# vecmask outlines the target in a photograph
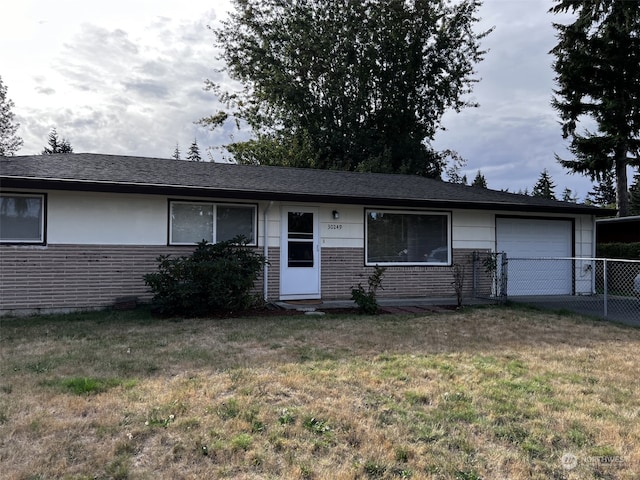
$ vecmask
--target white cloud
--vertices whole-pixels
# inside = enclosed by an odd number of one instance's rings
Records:
[[[15,112],[21,125],[20,134],[26,142],[20,154],[40,153],[51,127],[57,127],[59,134],[69,139],[75,150],[137,155],[170,156],[177,141],[186,149],[196,136],[202,148],[214,142],[221,143],[220,133],[214,134],[194,125],[195,121],[215,109],[215,97],[203,91],[204,81],[213,71],[215,65],[211,34],[206,25],[212,24],[224,13],[217,4],[218,12],[210,9],[210,2],[131,1],[87,6],[86,2],[73,1],[59,2],[53,10],[50,2],[28,1],[11,9],[25,27],[18,50],[10,54],[0,52],[0,64],[16,66],[1,74],[16,105]]]
[[[554,3],[549,0],[486,0],[480,11],[482,29],[496,27],[483,41],[483,45],[488,51],[484,61],[476,67],[481,81],[474,87],[473,98],[480,103],[479,108],[465,110],[459,114],[449,113],[443,118],[447,131],[438,134],[435,144],[436,148],[450,148],[459,152],[468,162],[466,173],[470,181],[479,169],[486,176],[489,188],[506,189],[512,191],[531,190],[543,169],[547,168],[556,184],[556,194],[560,196],[564,187],[569,187],[583,199],[591,187],[591,182],[583,176],[569,174],[555,161],[555,154],[567,157],[566,143],[562,138],[557,116],[551,105],[554,85],[552,65],[553,57],[548,53],[556,44],[555,32],[551,22],[564,22],[568,17],[558,17],[547,12]]]
[[[15,105],[14,112],[22,124],[19,133],[25,141],[21,154],[39,153],[45,144],[50,129],[55,126],[77,151],[169,157],[178,141],[184,153],[196,136],[203,153],[207,147],[228,143],[232,134],[239,138],[244,135],[228,127],[213,133],[193,124],[200,118],[220,110],[214,95],[203,90],[205,80],[226,81],[217,70],[212,34],[206,26],[216,24],[230,7],[230,0],[192,0],[185,2],[170,0],[112,0],[108,2],[88,2],[84,0],[8,0],[3,7],[3,28],[0,32],[0,74]],[[480,107],[445,116],[444,122],[448,130],[438,135],[435,147],[455,149],[468,160],[467,175],[471,180],[479,168],[484,173],[491,188],[531,189],[543,168],[549,169],[559,193],[568,185],[583,198],[591,184],[581,176],[569,176],[555,161],[554,154],[567,155],[555,114],[549,104],[553,87],[552,57],[548,53],[555,43],[555,33],[550,23],[560,19],[546,12],[554,3],[550,0],[486,0],[480,11],[482,21],[477,30],[496,28],[482,43],[489,51],[484,62],[477,66],[479,81],[470,97],[480,102]]]

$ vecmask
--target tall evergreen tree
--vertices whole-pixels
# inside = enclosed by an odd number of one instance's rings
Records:
[[[563,166],[573,171],[590,176],[592,180],[601,180],[606,173],[613,171],[615,176],[617,206],[621,217],[629,214],[627,166],[640,166],[640,3],[635,0],[556,0],[556,5],[550,10],[554,13],[573,13],[576,17],[574,22],[568,25],[554,24],[558,32],[559,44],[550,52],[556,57],[553,66],[556,73],[557,88],[552,104],[561,117],[563,137],[572,139],[568,150],[575,156],[573,160],[558,159]],[[583,117],[590,117],[596,122],[597,131],[578,131],[578,124]]]
[[[181,154],[178,143],[176,143],[175,149],[173,153],[172,158],[173,158],[177,160],[181,160]]]
[[[440,178],[444,164],[443,155],[430,147],[445,112],[475,105],[467,95],[476,81],[474,67],[485,56],[478,43],[487,34],[474,31],[480,1],[416,0],[234,0],[230,18],[213,32],[228,74],[243,87],[237,92],[224,91],[221,86],[208,81],[209,86],[229,108],[200,121],[215,128],[229,119],[249,125],[255,137],[244,145],[232,144],[230,151],[242,162],[281,164],[318,168],[417,174]]]
[[[602,176],[601,180],[594,184],[593,190],[588,193],[587,198],[587,202],[604,207],[615,208],[616,204],[616,187],[615,187],[612,173],[607,173]]]
[[[575,195],[571,189],[567,187],[564,188],[561,199],[566,202],[577,203],[577,195]]]
[[[488,188],[487,185],[486,179],[479,169],[471,185],[476,186],[482,188]]]
[[[187,154],[187,160],[200,162],[202,159],[200,154],[199,147],[197,143],[197,139],[194,139],[193,143],[191,145]]]
[[[41,154],[44,155],[49,155],[65,153],[73,153],[73,149],[69,141],[65,138],[59,139],[58,134],[56,128],[53,128],[49,134],[48,139],[48,146],[45,146]]]
[[[534,196],[551,199],[556,199],[555,194],[555,186],[550,175],[545,168],[541,173],[539,178],[537,182],[534,186],[532,190],[532,196]]]
[[[23,146],[23,140],[16,133],[19,127],[19,123],[15,122],[13,110],[14,104],[12,100],[7,97],[7,88],[3,83],[0,75],[0,155],[9,156],[13,155]]]

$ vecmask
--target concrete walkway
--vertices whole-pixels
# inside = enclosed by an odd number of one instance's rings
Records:
[[[381,310],[388,313],[417,313],[438,311],[442,307],[454,307],[458,304],[456,298],[432,298],[421,297],[417,298],[381,298],[377,300]],[[322,311],[324,309],[337,309],[358,308],[357,304],[351,300],[307,300],[299,301],[293,300],[291,301],[280,301],[274,303],[281,308],[290,310],[293,309],[306,312]],[[492,304],[496,302],[485,299],[464,299],[463,305],[469,305]]]
[[[509,301],[532,306],[536,308],[552,310],[567,310],[584,315],[610,321],[618,322],[633,326],[640,327],[640,299],[630,298],[610,297],[606,318],[603,309],[603,300],[601,296],[539,296],[509,297]],[[435,312],[440,310],[444,307],[456,307],[457,299],[452,297],[434,298],[418,297],[420,298],[381,298],[377,300],[382,311],[388,313],[412,313]],[[340,309],[357,308],[357,304],[351,300],[306,300],[302,301],[283,301],[274,303],[282,309],[292,309],[312,313],[318,313],[325,309]],[[496,300],[476,298],[465,298],[462,305],[487,305],[496,304]]]
[[[605,311],[604,299],[602,295],[577,296],[535,296],[509,297],[509,301],[533,306],[537,308],[553,310],[568,310],[580,314],[594,318],[622,323],[633,326],[640,327],[640,298],[613,296],[612,295],[607,298],[607,307]]]

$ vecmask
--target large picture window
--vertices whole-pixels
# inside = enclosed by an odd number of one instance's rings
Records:
[[[422,264],[447,265],[451,263],[450,220],[450,214],[445,213],[376,210],[366,210],[366,265],[405,265],[409,264],[418,265]]]
[[[40,194],[6,194],[4,193],[0,195],[0,243],[13,243],[42,244],[45,242],[44,234],[45,200],[45,196]]]
[[[256,205],[220,204],[197,202],[171,201],[170,206],[170,244],[177,245],[192,245],[203,240],[211,243],[215,243],[232,239],[239,235],[245,236],[249,245],[256,245]]]

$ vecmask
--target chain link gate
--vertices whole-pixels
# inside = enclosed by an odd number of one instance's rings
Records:
[[[564,258],[508,258],[505,253],[473,252],[473,293],[478,298],[490,298],[502,304],[508,300],[531,305],[536,307],[570,311],[603,319],[612,320],[640,326],[640,260],[630,260],[574,257]]]

